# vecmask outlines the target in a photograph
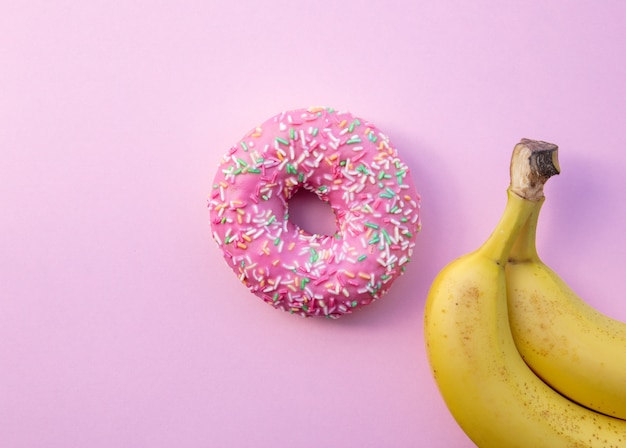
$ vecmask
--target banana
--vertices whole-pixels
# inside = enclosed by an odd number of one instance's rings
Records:
[[[615,320],[601,313],[577,296],[559,276],[540,260],[536,248],[536,231],[540,207],[529,218],[512,250],[508,263],[505,267],[510,324],[515,343],[524,360],[535,373],[560,393],[582,405],[610,416],[626,419],[626,323]]]
[[[626,421],[607,416],[585,408],[565,398],[537,377],[524,361],[516,348],[509,325],[505,278],[505,265],[516,238],[528,217],[540,207],[544,184],[550,176],[557,173],[556,162],[556,145],[523,139],[514,149],[511,170],[511,184],[507,190],[507,202],[502,217],[491,235],[480,248],[451,262],[436,277],[429,291],[425,308],[424,332],[429,362],[437,385],[453,417],[474,443],[483,448],[533,447],[542,448],[626,447]]]

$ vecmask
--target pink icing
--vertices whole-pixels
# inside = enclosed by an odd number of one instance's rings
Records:
[[[407,166],[399,158],[388,137],[370,123],[349,113],[325,108],[310,108],[284,112],[271,118],[252,130],[221,159],[210,196],[209,205],[213,238],[224,253],[225,259],[242,282],[255,294],[274,307],[304,316],[323,316],[335,318],[371,303],[387,292],[394,280],[402,274],[411,258],[416,236],[420,229],[420,199]],[[287,202],[299,188],[306,188],[328,203],[336,215],[337,231],[334,235],[309,234],[296,226],[288,219]]]

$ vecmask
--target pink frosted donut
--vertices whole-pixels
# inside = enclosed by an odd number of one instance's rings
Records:
[[[226,260],[241,281],[255,294],[276,308],[305,316],[323,316],[335,318],[368,304],[382,296],[402,273],[410,260],[420,226],[420,199],[406,164],[401,161],[387,136],[366,120],[328,108],[309,108],[280,113],[255,128],[229,150],[221,160],[210,195],[209,205],[213,238],[222,250]],[[309,234],[288,219],[288,201],[300,187],[309,190],[329,204],[336,216],[337,230],[334,235]]]

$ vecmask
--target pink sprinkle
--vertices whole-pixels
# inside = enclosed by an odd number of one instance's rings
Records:
[[[354,162],[356,162],[363,158],[366,154],[366,151],[362,151],[357,155],[352,158],[353,163]]]
[[[336,277],[339,283],[342,287],[345,287],[345,282],[342,276],[338,274],[337,276],[336,274]]]
[[[328,275],[323,275],[325,276],[320,277],[314,281],[313,282],[314,285],[317,286],[326,281],[330,278],[329,277]]]

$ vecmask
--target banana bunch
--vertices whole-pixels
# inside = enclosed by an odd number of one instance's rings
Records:
[[[511,181],[503,214],[491,235],[478,249],[451,262],[436,277],[428,294],[425,311],[425,339],[432,372],[445,402],[453,416],[468,436],[481,448],[542,448],[626,447],[626,420],[622,419],[625,401],[626,377],[624,370],[626,350],[624,324],[608,319],[581,303],[557,276],[538,260],[535,248],[535,230],[538,215],[544,201],[543,187],[549,178],[559,172],[556,146],[545,142],[523,139],[514,149],[511,161]],[[611,383],[604,387],[603,379]]]

